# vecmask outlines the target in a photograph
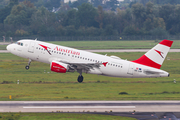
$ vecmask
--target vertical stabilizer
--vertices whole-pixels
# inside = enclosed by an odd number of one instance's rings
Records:
[[[143,56],[136,60],[132,61],[133,62],[144,65],[160,69],[161,65],[162,65],[164,60],[166,57],[167,53],[168,53],[173,42],[173,41],[168,40],[164,40],[162,41],[146,53]]]

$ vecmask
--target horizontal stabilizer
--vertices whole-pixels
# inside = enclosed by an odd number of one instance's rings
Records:
[[[151,74],[162,74],[164,72],[160,72],[149,70],[144,70],[143,72],[148,75]]]

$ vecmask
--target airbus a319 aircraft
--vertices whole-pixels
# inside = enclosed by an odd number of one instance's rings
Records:
[[[13,54],[21,57],[29,59],[28,65],[25,67],[28,71],[31,61],[37,61],[50,64],[50,70],[59,73],[73,72],[76,71],[80,74],[77,79],[80,84],[83,80],[83,78],[82,73],[86,73],[102,75],[114,77],[137,78],[164,77],[168,77],[169,73],[160,69],[163,62],[173,42],[173,41],[168,40],[164,40],[162,41],[138,59],[133,61],[129,61],[118,58],[120,57],[114,56],[109,56],[97,54],[85,51],[62,46],[49,43],[36,40],[24,39],[25,40],[20,40],[15,43],[11,44],[7,46],[7,50]]]

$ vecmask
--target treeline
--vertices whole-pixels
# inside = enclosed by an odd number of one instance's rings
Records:
[[[122,3],[128,3],[125,8],[121,8],[117,7],[115,11],[111,10],[107,10],[101,5],[94,7],[93,4],[87,3],[83,3],[76,8],[69,7],[69,4],[74,4],[74,2],[62,5],[61,6],[58,12],[53,12],[44,7],[45,6],[37,7],[32,3],[34,1],[24,1],[20,2],[17,0],[10,0],[9,4],[4,7],[0,9],[0,35],[3,36],[117,36],[122,35],[126,36],[135,35],[146,35],[161,36],[170,34],[171,35],[180,35],[180,5],[172,4],[166,4],[158,5],[154,3],[159,0],[153,0],[150,3],[148,0],[144,0],[145,4],[140,0],[135,1],[131,2],[126,0]]]

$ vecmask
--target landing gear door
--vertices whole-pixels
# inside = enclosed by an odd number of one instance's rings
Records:
[[[129,64],[128,73],[127,74],[133,75],[134,69],[134,64]]]
[[[28,49],[28,52],[33,53],[34,53],[35,42],[33,41],[31,41]]]

